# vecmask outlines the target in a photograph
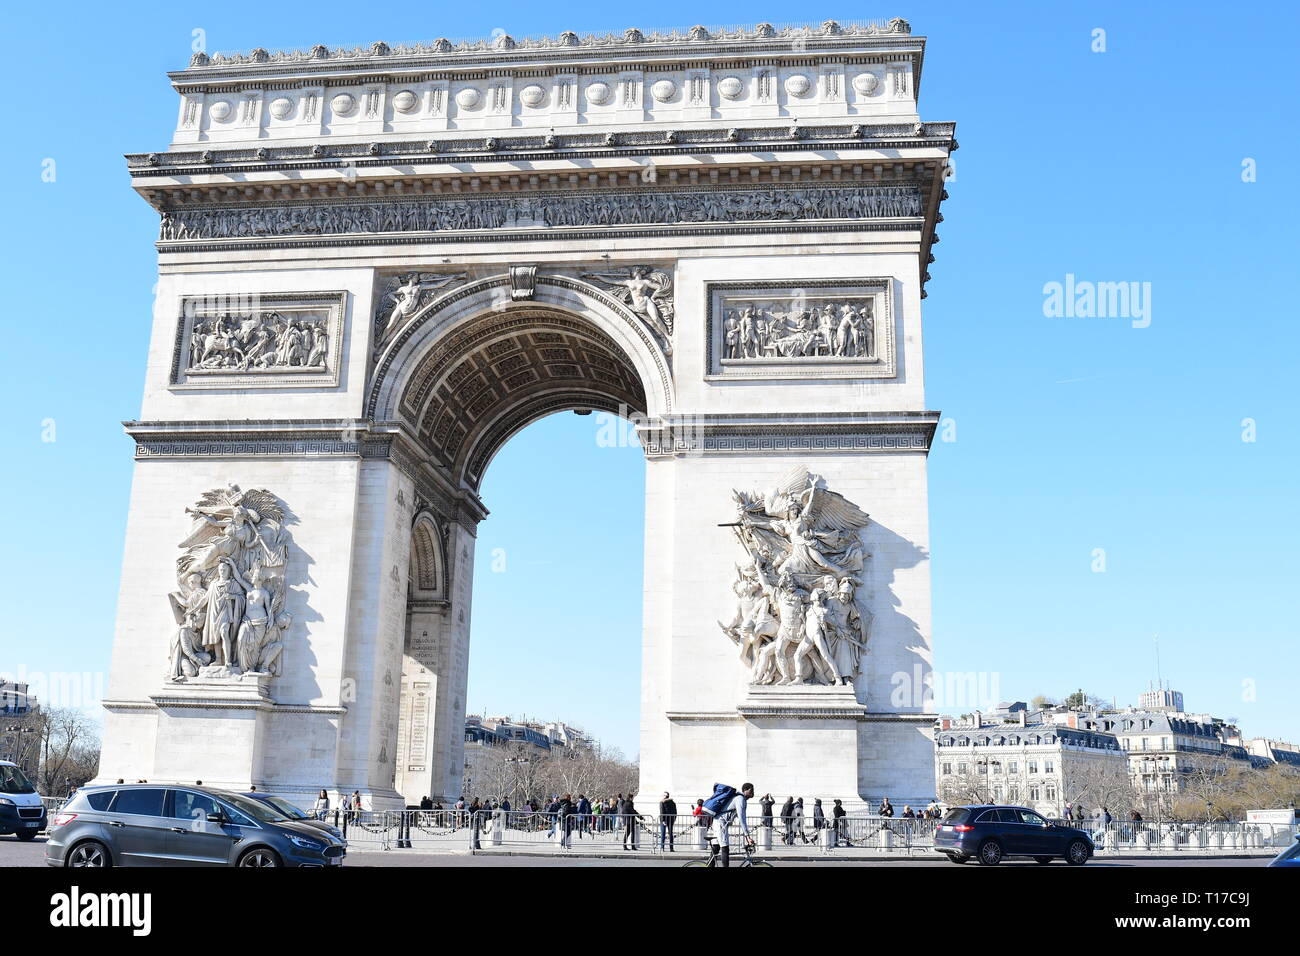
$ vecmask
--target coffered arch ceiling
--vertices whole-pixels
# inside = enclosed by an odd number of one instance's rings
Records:
[[[538,304],[486,313],[459,326],[453,334],[421,359],[408,381],[401,403],[417,435],[435,463],[449,469],[453,476],[477,490],[487,466],[498,449],[515,433],[541,417],[564,410],[599,410],[623,414],[645,415],[646,401],[643,385],[630,359],[614,341],[591,322],[563,310]]]

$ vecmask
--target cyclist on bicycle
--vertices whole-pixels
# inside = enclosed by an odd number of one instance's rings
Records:
[[[726,828],[734,821],[738,819],[746,846],[752,850],[755,843],[747,822],[747,801],[755,795],[754,785],[746,781],[738,791],[727,785],[715,784],[713,796],[705,801],[703,809],[711,815],[709,840],[712,853],[716,856],[720,854],[726,867],[728,856],[726,852]]]

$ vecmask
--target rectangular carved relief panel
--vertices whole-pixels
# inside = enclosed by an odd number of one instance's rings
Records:
[[[706,347],[708,379],[758,378],[893,378],[897,373],[892,286],[888,278],[707,283]]]
[[[232,388],[330,386],[338,385],[347,292],[282,292],[183,297],[181,304],[171,376],[172,388]]]

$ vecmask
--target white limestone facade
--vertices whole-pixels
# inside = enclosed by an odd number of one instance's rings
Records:
[[[160,212],[159,273],[142,411],[125,427],[137,446],[100,775],[104,778],[192,781],[271,790],[307,803],[318,789],[365,795],[367,807],[456,797],[461,778],[475,533],[491,506],[477,492],[495,450],[528,423],[553,412],[600,410],[628,415],[647,456],[640,767],[642,792],[704,793],[717,780],[753,780],[761,791],[908,802],[933,797],[932,713],[891,699],[895,673],[928,675],[932,663],[926,461],[938,416],[924,402],[921,306],[955,128],[916,115],[924,42],[901,21],[582,38],[203,57],[170,77],[182,104],[170,149],[128,156],[133,187]],[[856,599],[871,625],[851,683],[758,684],[719,625],[734,613],[736,568],[751,557],[737,542],[734,494],[778,486],[796,468],[869,517],[856,537]],[[234,484],[275,496],[286,534],[278,660],[234,675],[205,666],[176,676],[178,564],[202,495]],[[208,594],[221,557],[210,549],[193,558]]]

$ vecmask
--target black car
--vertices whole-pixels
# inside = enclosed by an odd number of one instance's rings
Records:
[[[242,794],[244,797],[260,801],[280,812],[286,819],[318,828],[340,841],[347,843],[342,833],[337,827],[302,810],[288,800],[259,791],[250,791]]]
[[[964,863],[973,857],[984,865],[996,865],[1008,857],[1029,857],[1044,865],[1060,857],[1072,865],[1082,865],[1095,853],[1095,846],[1084,830],[1052,823],[1034,811],[1023,807],[976,805],[950,808],[939,824],[934,837],[934,850],[944,853],[953,863]]]

